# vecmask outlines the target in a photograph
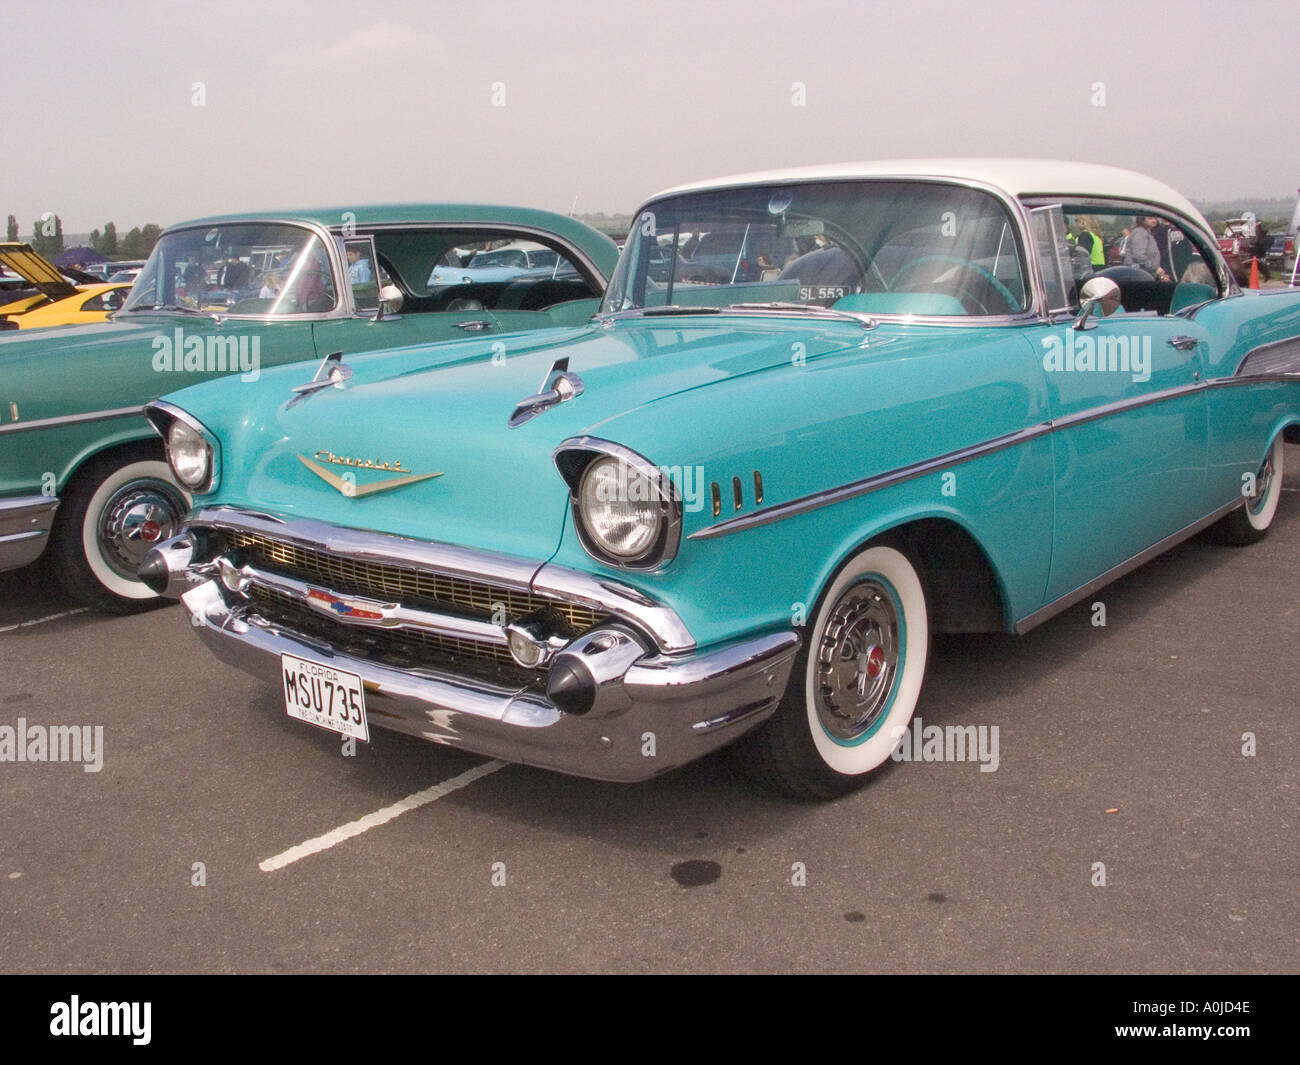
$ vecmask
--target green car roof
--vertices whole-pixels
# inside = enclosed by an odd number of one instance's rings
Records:
[[[609,237],[574,218],[541,209],[505,205],[446,203],[407,203],[403,204],[349,205],[330,208],[302,208],[245,212],[199,218],[169,226],[167,231],[209,224],[256,221],[289,220],[311,222],[333,229],[343,227],[346,218],[353,224],[362,228],[385,224],[450,223],[497,223],[532,227],[552,232],[583,249],[607,275],[611,273],[618,254],[616,245]]]

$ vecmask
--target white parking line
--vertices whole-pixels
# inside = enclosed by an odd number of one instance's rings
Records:
[[[8,632],[27,627],[33,626],[86,612],[89,608],[82,607],[40,618],[0,627],[0,633]]]
[[[454,777],[408,796],[393,804],[304,842],[259,863],[259,870],[266,872],[275,871],[303,858],[319,852],[389,821],[404,813],[432,802],[466,786],[478,779],[504,767],[510,763],[494,760],[472,768]]]

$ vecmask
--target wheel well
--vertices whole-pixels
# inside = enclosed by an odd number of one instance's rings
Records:
[[[931,630],[938,633],[1006,632],[1006,610],[997,576],[983,549],[965,529],[950,520],[931,517],[889,530],[885,538],[910,553],[920,566],[931,617]]]
[[[79,457],[66,477],[60,494],[65,495],[84,478],[88,470],[110,458],[114,459],[120,465],[131,461],[148,460],[166,461],[166,455],[161,440],[151,440],[146,437],[113,444]]]

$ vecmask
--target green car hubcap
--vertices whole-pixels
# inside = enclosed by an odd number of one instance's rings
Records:
[[[134,580],[147,552],[159,543],[175,535],[186,507],[176,491],[161,481],[146,478],[123,485],[107,502],[103,508],[98,525],[98,539],[104,559],[117,574]]]

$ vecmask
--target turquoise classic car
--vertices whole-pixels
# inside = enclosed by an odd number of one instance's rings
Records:
[[[491,756],[599,779],[647,779],[727,744],[758,779],[796,798],[829,799],[859,786],[899,745],[920,697],[933,632],[1027,631],[1173,544],[1200,531],[1239,544],[1265,535],[1279,505],[1284,439],[1300,431],[1300,294],[1239,291],[1202,216],[1183,196],[1155,180],[1107,167],[1025,160],[920,161],[794,170],[705,183],[662,193],[639,210],[597,318],[566,330],[325,360],[313,375],[298,367],[267,372],[255,386],[213,382],[164,398],[148,410],[196,504],[179,535],[152,551],[141,575],[158,593],[181,597],[197,636],[220,657],[265,678],[291,717],[362,740],[377,726]]]
[[[235,384],[231,401],[242,407],[241,393],[274,365],[321,359],[326,353],[395,348],[468,336],[489,337],[586,321],[592,316],[618,256],[612,240],[571,218],[526,208],[447,204],[391,206],[207,218],[172,227],[162,235],[122,310],[108,323],[0,337],[0,571],[22,566],[50,551],[58,577],[73,596],[106,610],[127,613],[157,600],[135,574],[149,548],[173,535],[193,499],[171,475],[160,442],[142,413],[146,402],[197,381],[223,377]],[[524,241],[546,251],[551,268],[497,283],[428,284],[433,272],[458,270],[478,253]]]

